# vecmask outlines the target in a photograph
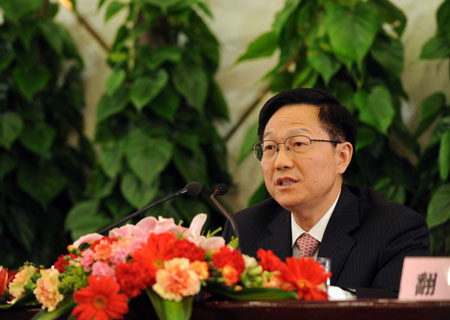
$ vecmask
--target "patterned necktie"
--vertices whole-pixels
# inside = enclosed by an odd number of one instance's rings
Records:
[[[309,234],[307,233],[302,233],[304,234],[300,235],[296,241],[297,245],[300,250],[300,257],[312,257],[315,253],[319,245],[319,241],[317,240]]]

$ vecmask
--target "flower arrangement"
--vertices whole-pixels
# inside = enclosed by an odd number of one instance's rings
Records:
[[[320,264],[311,259],[287,258],[284,263],[270,251],[258,250],[258,260],[242,254],[230,244],[226,245],[224,239],[210,234],[203,236],[201,230],[206,219],[206,214],[197,214],[188,229],[174,223],[173,219],[146,217],[135,225],[128,225],[111,230],[108,236],[90,234],[82,237],[68,247],[69,254],[61,255],[51,268],[39,268],[27,262],[14,276],[9,277],[7,269],[0,268],[0,298],[8,302],[1,307],[7,308],[33,301],[41,305],[42,309],[33,319],[55,319],[71,311],[72,316],[80,320],[122,319],[129,311],[129,300],[145,293],[150,299],[159,319],[190,319],[193,299],[204,286],[206,292],[223,295],[235,299],[286,299],[327,300],[325,284],[331,273],[325,273]]]

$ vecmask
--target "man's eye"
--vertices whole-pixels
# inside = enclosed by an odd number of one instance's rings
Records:
[[[275,149],[275,146],[273,145],[268,145],[264,147],[264,151],[270,151]]]
[[[304,145],[304,143],[302,142],[294,142],[293,145],[293,147],[300,147]]]

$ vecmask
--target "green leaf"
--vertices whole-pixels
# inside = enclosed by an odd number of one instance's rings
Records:
[[[450,56],[450,37],[447,35],[442,33],[436,35],[425,43],[420,54],[420,59],[441,59],[446,58]]]
[[[419,112],[419,123],[415,135],[416,137],[420,136],[423,132],[427,130],[432,123],[433,123],[445,106],[445,102],[446,98],[443,93],[436,93],[431,95],[430,95],[423,100],[420,107]]]
[[[358,132],[356,144],[356,151],[357,151],[365,147],[373,144],[376,138],[376,134],[373,129],[363,126],[365,127],[360,127],[358,128]]]
[[[8,149],[10,148],[14,141],[18,138],[22,131],[23,126],[23,122],[20,116],[13,112],[6,112],[1,115],[0,121],[0,145]]]
[[[21,143],[25,146],[30,150],[38,154],[43,155],[47,153],[51,146],[55,138],[56,134],[56,130],[51,126],[44,123],[40,123],[36,124],[26,125],[23,130],[21,137]]]
[[[130,99],[136,107],[138,111],[141,111],[144,106],[150,102],[163,90],[167,83],[169,78],[167,73],[164,69],[160,69],[158,72],[151,77],[143,77],[139,78],[135,81],[131,87],[130,92]]]
[[[126,89],[122,88],[116,91],[115,91],[113,95],[103,94],[98,104],[96,112],[97,123],[98,123],[108,118],[113,115],[118,113],[125,109],[127,105],[128,101],[128,93]]]
[[[252,148],[258,141],[259,140],[257,135],[258,123],[255,123],[250,127],[245,136],[242,144],[241,147],[238,159],[238,164],[240,164],[253,152]]]
[[[210,82],[210,86],[209,95],[207,101],[207,107],[215,117],[224,119],[229,121],[229,115],[227,103],[221,89],[214,79]]]
[[[293,81],[293,74],[287,71],[281,71],[272,75],[269,88],[271,92],[280,92],[291,88],[292,81]]]
[[[173,122],[177,111],[180,105],[180,100],[181,100],[179,96],[170,86],[166,86],[163,90],[155,99],[152,103],[151,108],[157,115],[172,122]]]
[[[400,77],[403,70],[403,46],[400,39],[393,39],[391,38],[387,39],[382,37],[378,37],[372,46],[371,53],[375,60],[386,69],[386,71],[393,73],[396,77]]]
[[[303,87],[306,82],[310,79],[314,77],[314,73],[315,73],[314,69],[309,65],[307,65],[300,69],[300,71],[295,77],[292,85],[294,88],[299,87]]]
[[[150,184],[145,184],[132,174],[128,173],[122,177],[121,186],[121,192],[127,201],[136,208],[141,208],[147,205],[155,196],[159,188],[159,178],[154,179]]]
[[[213,283],[208,283],[206,289],[208,292],[225,297],[230,299],[237,300],[246,301],[269,300],[297,300],[298,296],[296,291],[291,291],[274,288],[245,288],[241,290],[236,291],[226,286]]]
[[[189,149],[193,151],[197,151],[199,147],[199,141],[200,137],[198,135],[194,134],[175,132],[173,136],[173,139],[175,143],[179,145]]]
[[[340,64],[327,54],[320,50],[309,50],[307,53],[307,58],[312,67],[322,75],[327,86],[332,76],[339,70]]]
[[[427,222],[429,229],[436,227],[445,223],[450,219],[450,184],[445,184],[440,186],[437,190],[433,192],[428,208],[427,213]]]
[[[179,48],[167,46],[168,47],[163,47],[155,49],[157,50],[152,51],[147,61],[147,66],[150,70],[154,70],[160,66],[162,64],[168,61],[172,62],[177,63],[181,62],[182,58],[182,53]]]
[[[13,0],[15,1],[7,0],[0,0],[0,6],[4,12],[7,19],[11,19],[16,20],[20,19],[24,15],[37,9],[42,6],[42,0]]]
[[[125,4],[117,1],[112,1],[108,6],[106,10],[105,18],[105,22],[106,22],[115,15],[126,6]]]
[[[352,9],[342,6],[335,2],[327,2],[326,8],[325,25],[331,44],[333,51],[341,61],[345,63],[349,69],[351,62],[357,62],[359,66],[370,48],[380,25],[377,14],[373,10],[369,4],[365,2],[358,2],[356,6]]]
[[[370,3],[375,6],[379,12],[379,16],[384,18],[382,19],[390,24],[397,33],[399,39],[401,37],[406,26],[407,19],[404,13],[389,0],[375,0]]]
[[[1,180],[10,172],[17,166],[17,162],[15,158],[11,154],[7,153],[0,153],[0,180]]]
[[[279,35],[281,32],[286,22],[289,18],[299,6],[300,0],[287,0],[283,9],[276,14],[275,17],[274,24],[273,22],[272,28],[275,33]]]
[[[110,146],[104,145],[100,158],[100,163],[105,173],[111,178],[115,178],[120,171],[122,166],[121,167],[122,154],[117,146]]]
[[[109,95],[113,94],[121,85],[125,79],[126,75],[125,71],[122,69],[115,69],[108,77],[106,81],[106,93]]]
[[[2,57],[0,60],[0,72],[1,72],[7,68],[15,58],[15,54],[11,47],[8,47],[2,44],[0,44],[0,56]]]
[[[47,310],[42,310],[36,314],[35,314],[31,320],[48,320],[59,319],[62,317],[76,306],[76,304],[74,301],[73,296],[69,295],[69,297],[64,299],[63,301],[58,304],[56,309],[55,310],[50,312]],[[70,320],[70,317],[66,319]]]
[[[278,47],[278,37],[276,33],[271,31],[263,34],[249,44],[245,53],[238,58],[237,63],[241,62],[241,61],[271,56],[275,51]]]
[[[442,134],[439,152],[439,171],[441,180],[445,181],[449,177],[450,165],[450,130]]]
[[[177,91],[181,94],[202,114],[203,113],[204,105],[207,96],[208,90],[208,77],[205,71],[199,66],[193,64],[187,63],[178,63],[173,70],[172,76],[173,82]]]
[[[437,14],[438,30],[443,33],[446,33],[450,38],[450,23],[449,25],[450,17],[450,1],[446,0],[442,4],[438,9]]]
[[[155,179],[157,175],[163,171],[169,162],[172,156],[172,152],[173,147],[172,143],[165,139],[157,138],[151,138],[139,129],[137,129],[130,133],[126,140],[127,142],[126,157],[129,164],[133,171],[144,183],[149,184]]]
[[[39,24],[39,26],[46,40],[50,46],[58,55],[62,55],[63,44],[63,40],[61,37],[60,28],[63,28],[52,21],[45,21]]]
[[[66,179],[59,169],[53,165],[30,166],[20,166],[18,174],[18,183],[21,188],[34,199],[44,204],[47,204],[63,191],[66,185]]]
[[[361,102],[359,98],[360,97],[358,93],[355,97],[355,102],[360,112],[360,120],[365,123],[370,125],[377,129],[382,133],[387,134],[388,129],[392,123],[395,113],[394,107],[393,107],[391,95],[387,88],[383,86],[376,86],[367,97],[367,102],[364,106]]]
[[[92,200],[80,202],[73,207],[69,212],[66,218],[65,225],[66,230],[70,230],[72,239],[75,240],[82,236],[99,230],[111,223],[111,219],[107,218],[98,212],[98,208],[99,204],[98,200]]]
[[[20,65],[14,68],[13,75],[14,79],[18,86],[21,93],[27,100],[31,101],[35,93],[41,91],[46,85],[50,79],[51,75],[48,69],[42,66],[37,66],[33,68],[27,68],[22,65]]]
[[[207,169],[207,162],[206,158],[204,154],[200,148],[195,152],[187,152],[180,148],[175,148],[174,157],[173,159],[176,167],[184,178],[185,182],[196,181],[200,182],[203,185],[208,185]]]

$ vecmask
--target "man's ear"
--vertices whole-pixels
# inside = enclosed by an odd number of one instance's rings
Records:
[[[343,174],[345,172],[351,161],[353,153],[353,146],[348,142],[344,142],[339,144],[336,146],[336,161],[338,172],[339,174]]]

